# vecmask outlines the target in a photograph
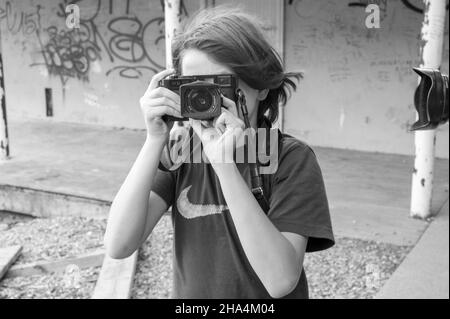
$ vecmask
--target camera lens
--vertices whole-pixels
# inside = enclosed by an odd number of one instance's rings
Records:
[[[205,89],[194,89],[189,95],[190,104],[193,109],[198,112],[205,112],[209,110],[213,104],[214,98],[211,93],[211,92]]]
[[[181,114],[185,117],[200,120],[207,120],[212,119],[220,115],[221,111],[221,106],[222,100],[220,94],[219,86],[216,84],[203,81],[197,81],[192,83],[187,84],[180,86],[181,106]]]

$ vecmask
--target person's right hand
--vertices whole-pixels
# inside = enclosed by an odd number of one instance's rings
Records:
[[[170,115],[176,117],[181,117],[180,110],[180,99],[179,95],[163,87],[158,87],[159,81],[174,73],[174,70],[165,70],[155,75],[154,75],[145,93],[140,100],[140,105],[144,118],[147,130],[147,137],[156,138],[166,140],[173,125],[173,122],[168,124],[161,118],[165,115]]]

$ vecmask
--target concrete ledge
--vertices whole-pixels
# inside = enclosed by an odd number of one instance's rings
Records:
[[[368,203],[336,201],[329,204],[332,212],[332,220],[335,234],[339,236],[387,243],[402,246],[412,246],[416,244],[428,226],[426,221],[410,218],[408,208],[396,208],[383,203],[376,205]]]
[[[134,276],[136,269],[138,254],[138,250],[129,257],[124,259],[112,259],[106,253],[100,274],[93,294],[92,299],[128,299],[130,298],[134,280]]]
[[[22,250],[22,246],[11,246],[13,247],[0,248],[0,280],[2,279],[5,274],[14,262],[16,261],[20,254]]]
[[[107,201],[73,195],[64,194],[43,190],[0,184],[0,210],[12,212],[44,218],[63,216],[103,217],[107,217],[111,203]]]
[[[442,208],[439,214],[427,229],[416,245],[380,291],[375,298],[380,299],[449,299],[449,203],[447,199],[446,203]]]
[[[54,261],[41,261],[12,266],[6,274],[4,278],[9,278],[25,276],[46,275],[52,273],[60,273],[65,271],[67,267],[71,265],[75,265],[82,269],[90,267],[96,267],[101,266],[104,258],[105,253],[104,250],[97,251],[81,255],[67,259],[58,260]]]

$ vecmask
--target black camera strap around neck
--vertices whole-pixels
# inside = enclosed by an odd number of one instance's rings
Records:
[[[255,163],[248,162],[251,180],[251,190],[254,196],[265,213],[268,214],[269,208],[269,204],[264,192],[263,186],[263,182],[259,172],[259,167],[258,160],[256,160]],[[241,111],[243,116],[246,129],[250,129],[251,125],[248,117],[248,113],[245,96],[242,90],[238,89],[237,93],[238,97],[238,107]],[[245,143],[246,154],[248,154],[248,143]]]

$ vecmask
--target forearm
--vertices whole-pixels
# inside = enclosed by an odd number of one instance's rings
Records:
[[[225,164],[214,168],[219,178],[223,194],[226,201],[242,246],[251,265],[269,293],[273,296],[279,295],[279,291],[284,290],[284,286],[291,285],[292,282],[296,283],[300,275],[302,259],[300,260],[293,246],[289,241],[273,224],[265,214],[240,174],[235,164]]]
[[[120,256],[125,253],[126,255],[136,250],[139,244],[144,231],[148,208],[148,202],[153,180],[156,173],[160,157],[164,142],[158,139],[147,138],[138,156],[124,182],[120,188],[113,201],[110,209],[105,238],[105,244],[111,255]]]

